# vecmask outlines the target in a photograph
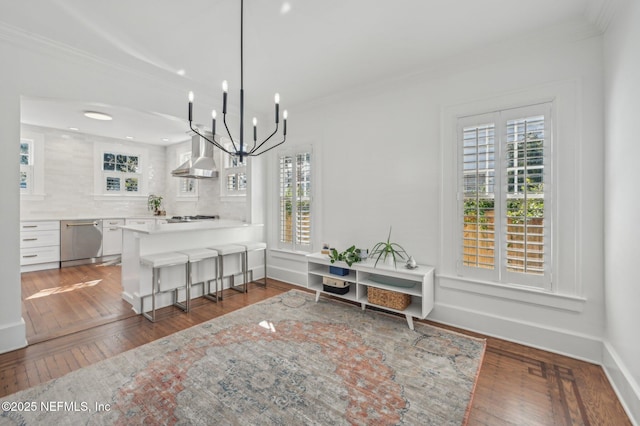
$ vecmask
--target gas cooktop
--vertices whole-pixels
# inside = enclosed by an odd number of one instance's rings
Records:
[[[212,220],[219,219],[219,215],[197,215],[193,216],[174,216],[166,220],[170,223],[178,223],[198,221],[207,220]]]

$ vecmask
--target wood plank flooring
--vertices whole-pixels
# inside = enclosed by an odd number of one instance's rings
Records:
[[[113,296],[92,294],[91,290],[112,292],[120,298],[118,267],[98,269],[94,266],[62,270],[63,283],[55,282],[56,272],[38,272],[23,276],[24,298],[46,288],[63,287],[102,279],[100,286],[79,285],[76,290],[56,293],[55,297],[71,295],[88,298],[82,302],[75,302],[75,309],[53,299],[54,295],[40,299],[51,299],[49,307],[40,305],[32,299],[24,302],[25,317],[36,336],[47,333],[48,337],[23,349],[0,355],[0,397],[41,383],[165,336],[267,298],[298,287],[271,280],[267,288],[251,286],[248,294],[227,291],[223,302],[217,304],[201,298],[194,301],[191,312],[185,314],[173,306],[159,310],[159,320],[154,324],[139,316],[131,316],[129,305],[121,313],[109,302],[100,299]],[[567,357],[450,327],[444,328],[487,339],[487,346],[474,396],[468,425],[631,425],[601,367]],[[68,316],[85,318],[85,329],[71,320]],[[55,308],[61,306],[63,310],[56,312]],[[45,326],[40,320],[51,322]]]

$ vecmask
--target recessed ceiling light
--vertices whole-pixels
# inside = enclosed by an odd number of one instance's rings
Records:
[[[78,131],[80,129],[76,127],[69,127],[70,130],[74,131]]]
[[[163,143],[164,142],[168,142],[170,140],[167,138],[162,138]]]
[[[84,115],[89,118],[106,121],[111,120],[112,120],[112,116],[109,115],[105,113],[94,111],[84,111]]]
[[[291,4],[288,2],[283,2],[281,8],[280,13],[284,15],[291,11]]]
[[[187,72],[183,69],[179,69],[181,70],[177,70],[176,73],[180,76],[184,76],[186,73]]]
[[[126,136],[126,140],[127,139],[131,140],[135,138],[132,136]]]

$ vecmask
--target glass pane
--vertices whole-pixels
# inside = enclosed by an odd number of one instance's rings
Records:
[[[106,180],[106,190],[109,191],[120,191],[120,178],[112,177],[107,177]]]
[[[30,150],[30,144],[28,143],[20,143],[20,153],[28,155]]]
[[[127,171],[131,173],[137,173],[139,172],[138,161],[138,157],[136,156],[128,156],[127,159]]]
[[[496,260],[495,231],[494,219],[495,215],[495,124],[489,123],[476,126],[467,127],[463,129],[463,159],[461,190],[464,195],[463,204],[463,233],[462,237],[463,265],[477,268],[494,269]]]
[[[122,172],[128,172],[127,157],[128,156],[124,155],[120,154],[116,155],[116,170]]]
[[[23,189],[27,189],[27,182],[28,176],[26,172],[20,172],[20,188]]]
[[[103,156],[103,170],[106,171],[114,171],[115,169],[115,155],[111,153],[104,153]]]
[[[29,156],[27,155],[21,155],[20,158],[20,165],[29,165]]]
[[[125,187],[127,192],[138,192],[138,178],[127,178],[125,181]]]
[[[507,222],[506,248],[507,270],[522,273],[540,275],[544,273],[544,145],[545,129],[544,116],[534,116],[507,121],[507,204],[506,208]]]

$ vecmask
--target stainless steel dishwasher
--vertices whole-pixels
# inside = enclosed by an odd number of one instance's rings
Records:
[[[102,257],[102,220],[86,219],[88,220],[64,220],[60,222],[60,266],[63,267],[100,262]]]

